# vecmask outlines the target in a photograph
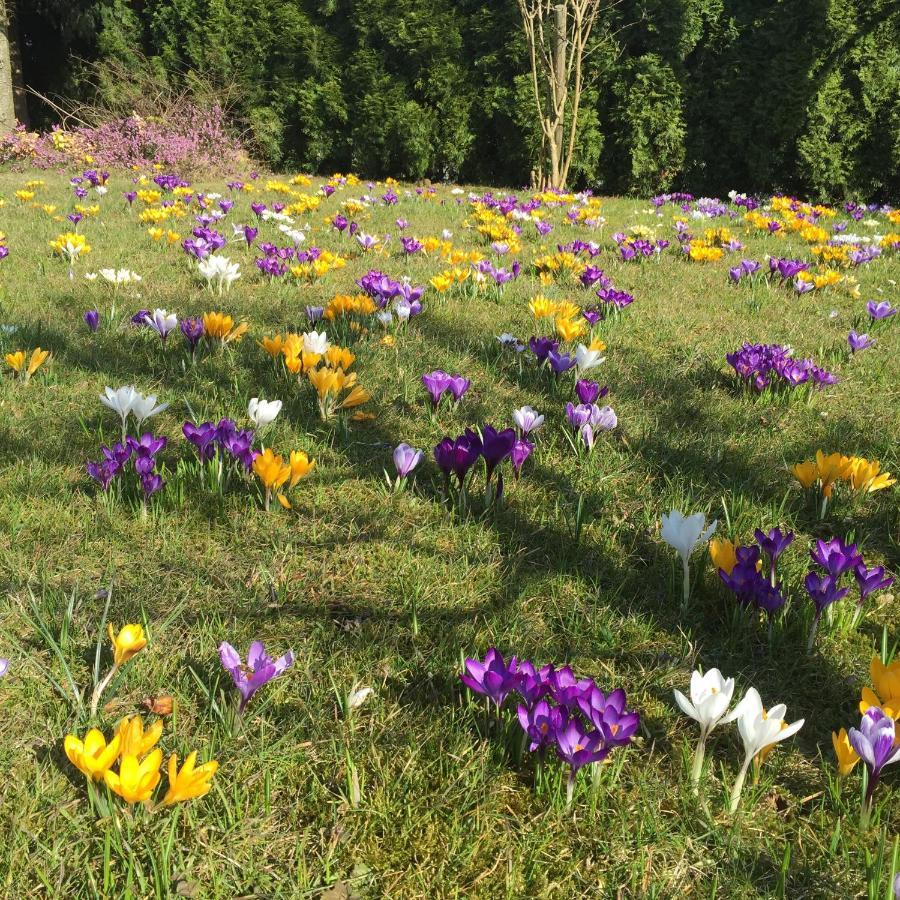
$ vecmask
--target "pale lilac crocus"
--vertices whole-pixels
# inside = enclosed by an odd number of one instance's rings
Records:
[[[405,478],[418,466],[422,459],[423,455],[423,451],[412,447],[405,443],[401,443],[395,449],[393,453],[393,459],[398,478]]]
[[[223,666],[230,675],[241,696],[238,710],[241,714],[251,698],[259,688],[280,675],[294,663],[294,654],[290,650],[277,660],[273,660],[267,655],[263,643],[254,640],[249,649],[246,665],[242,663],[241,657],[229,643],[223,642],[219,648],[220,659]]]

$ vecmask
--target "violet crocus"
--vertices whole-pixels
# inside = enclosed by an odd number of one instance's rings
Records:
[[[858,552],[856,544],[845,545],[839,538],[834,538],[828,541],[818,539],[810,553],[813,562],[825,569],[828,573],[836,579],[862,562],[862,556]]]
[[[455,403],[458,404],[462,397],[468,390],[471,384],[471,380],[459,375],[450,376],[448,387]]]
[[[217,437],[217,427],[211,422],[204,422],[199,425],[189,422],[185,422],[182,427],[183,436],[196,448],[201,462],[207,462],[213,458],[215,454]]]
[[[510,458],[516,479],[520,477],[521,469],[525,462],[533,452],[535,448],[534,444],[526,438],[522,437],[517,439],[510,453]]]
[[[435,370],[421,376],[422,383],[430,395],[433,406],[437,407],[443,394],[450,388],[451,376],[447,373],[441,370]]]
[[[883,770],[887,766],[900,761],[900,745],[895,746],[896,728],[895,721],[878,707],[873,706],[868,709],[862,717],[859,729],[849,728],[848,737],[851,745],[863,762],[868,771],[868,782],[861,812],[861,828],[867,828],[873,805],[874,792]]]
[[[472,691],[488,698],[498,710],[510,693],[518,689],[521,680],[515,655],[509,659],[509,663],[505,662],[502,656],[496,648],[490,647],[483,662],[473,658],[466,658],[465,663],[465,673],[460,675],[461,681]]]
[[[880,321],[895,315],[898,309],[892,307],[888,301],[882,301],[878,302],[872,301],[868,301],[866,307],[867,312],[873,321]]]
[[[414,469],[420,464],[423,456],[423,451],[412,447],[409,444],[401,443],[395,449],[393,453],[393,459],[397,475],[399,479],[404,479],[409,476]]]
[[[490,484],[493,473],[498,465],[510,455],[516,442],[517,436],[513,428],[507,428],[499,431],[488,424],[481,429],[482,456],[484,457],[486,468],[486,482]]]
[[[547,360],[551,370],[557,376],[567,371],[576,365],[576,359],[571,355],[564,353],[560,353],[555,350],[550,350],[547,356]]]
[[[253,244],[258,234],[259,229],[245,224],[242,228],[243,236],[247,244],[248,248]]]
[[[886,589],[894,583],[894,577],[885,574],[884,567],[879,566],[868,569],[861,560],[855,567],[853,573],[860,592],[859,605],[862,605],[869,595],[878,590]]]
[[[99,327],[99,312],[96,310],[88,310],[83,314],[83,319],[91,333],[96,333]]]
[[[162,489],[165,483],[160,475],[152,472],[148,472],[140,475],[141,486],[144,494],[144,501],[148,500],[152,495]]]
[[[198,344],[204,334],[204,325],[201,317],[188,317],[181,320],[180,325],[180,329],[188,345],[192,359],[194,358]]]
[[[577,396],[581,404],[594,404],[598,399],[602,399],[607,395],[609,390],[607,386],[601,388],[598,383],[583,379],[579,379],[576,383],[575,388]]]
[[[566,713],[560,706],[551,706],[549,702],[543,699],[536,702],[530,707],[520,704],[517,708],[517,715],[520,725],[530,741],[529,748],[531,752],[553,746],[556,742],[557,732],[566,724]]]
[[[851,330],[848,335],[848,343],[850,350],[854,354],[863,350],[867,349],[875,344],[875,340],[871,338],[866,334],[858,334],[855,330]]]
[[[280,675],[294,663],[294,653],[289,650],[283,656],[275,660],[268,656],[262,643],[254,640],[249,649],[246,665],[244,665],[239,654],[229,643],[223,641],[219,648],[220,659],[223,667],[230,675],[240,695],[238,713],[242,714],[249,701],[259,688]]]
[[[567,782],[566,804],[569,808],[573,800],[575,780],[578,770],[586,765],[604,760],[609,754],[611,748],[603,742],[602,736],[598,731],[588,732],[577,717],[573,716],[556,731],[556,750],[559,757],[570,766]]]
[[[122,466],[112,459],[104,459],[99,462],[87,461],[86,468],[88,474],[91,478],[99,483],[103,491],[108,491],[112,481],[122,470]]]
[[[807,650],[811,654],[822,614],[828,606],[844,598],[849,591],[849,587],[840,588],[837,577],[830,574],[822,575],[811,571],[806,576],[803,584],[815,607],[815,612],[808,639]]]
[[[770,564],[770,583],[774,587],[776,576],[775,572],[777,560],[793,541],[795,536],[793,532],[782,532],[780,528],[774,526],[767,534],[759,529],[754,531],[754,536],[761,549],[768,556]]]

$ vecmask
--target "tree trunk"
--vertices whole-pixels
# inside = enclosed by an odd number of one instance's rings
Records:
[[[552,187],[560,190],[564,188],[562,173],[562,162],[564,143],[564,118],[565,102],[568,85],[566,66],[567,20],[567,2],[559,2],[554,9],[554,22],[552,47],[553,57],[553,72],[554,88],[551,92],[554,104],[555,125],[551,142],[551,177]]]
[[[15,129],[17,121],[27,122],[27,107],[22,76],[16,17],[16,0],[0,0],[0,132],[9,133]]]

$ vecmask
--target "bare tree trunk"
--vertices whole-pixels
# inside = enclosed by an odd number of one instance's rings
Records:
[[[16,20],[16,0],[0,0],[0,132],[7,133],[14,130],[18,120],[27,122],[27,108],[22,80],[21,61],[19,50]]]
[[[558,2],[554,10],[554,24],[551,41],[553,64],[553,126],[550,144],[551,160],[551,187],[561,189],[564,185],[562,176],[564,137],[564,115],[568,85],[566,58],[567,50],[567,2]]]

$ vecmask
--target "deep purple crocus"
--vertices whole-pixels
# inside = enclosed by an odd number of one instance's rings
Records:
[[[188,317],[181,320],[180,327],[182,333],[187,343],[192,357],[194,356],[199,342],[204,334],[204,325],[201,317]]]
[[[548,358],[549,354],[557,349],[559,345],[558,342],[548,337],[533,337],[529,339],[529,346],[539,363],[543,363]]]
[[[151,471],[140,475],[141,485],[144,494],[145,500],[150,498],[154,494],[163,488],[165,483],[160,475]]]
[[[263,643],[254,640],[249,649],[246,665],[242,663],[241,657],[229,643],[223,642],[219,648],[220,659],[224,668],[231,676],[241,698],[238,710],[241,714],[251,698],[259,688],[280,675],[294,663],[294,654],[290,650],[277,660],[273,660],[267,655]]]
[[[849,591],[849,588],[839,588],[837,577],[828,574],[822,575],[815,572],[809,572],[804,581],[804,585],[816,608],[816,618],[820,617],[826,607],[844,598]]]
[[[583,726],[578,718],[572,716],[565,725],[557,730],[556,739],[558,757],[571,766],[570,779],[570,784],[574,783],[574,775],[579,769],[588,764],[601,761],[608,756],[611,748],[603,743],[601,734],[595,731],[588,733]]]
[[[577,701],[579,709],[586,718],[603,737],[604,743],[614,745],[623,745],[630,742],[639,725],[639,714],[625,710],[626,698],[625,691],[620,688],[613,691],[607,696],[594,684],[590,690],[582,694]]]
[[[206,462],[212,459],[215,455],[217,435],[217,427],[211,422],[204,422],[199,425],[189,422],[185,422],[182,427],[183,436],[196,448],[201,462]]]
[[[762,550],[769,557],[770,563],[773,569],[779,557],[793,541],[795,536],[793,532],[782,532],[780,528],[776,527],[771,529],[767,534],[759,529],[755,530],[754,535],[757,542]]]
[[[122,468],[115,460],[109,459],[105,459],[99,462],[88,461],[86,464],[86,469],[89,476],[94,480],[98,482],[104,491],[108,490],[113,479],[121,472]]]
[[[448,387],[455,403],[458,403],[462,397],[468,390],[471,384],[471,380],[459,375],[450,376]]]
[[[517,436],[514,429],[509,428],[498,431],[490,425],[481,428],[482,453],[486,466],[486,481],[490,482],[494,471],[499,464],[510,455],[517,440]]]
[[[603,398],[608,394],[609,390],[607,386],[601,388],[598,383],[583,379],[579,379],[576,383],[575,388],[577,397],[582,404],[593,404],[599,399]]]
[[[84,313],[83,318],[91,333],[96,333],[99,327],[99,312],[96,310],[89,310]]]
[[[496,648],[490,647],[483,662],[468,657],[465,661],[466,672],[460,675],[461,680],[470,690],[487,697],[498,707],[502,705],[508,695],[513,691],[517,690],[521,680],[515,655],[510,658],[508,665]]]
[[[552,349],[548,354],[547,358],[551,371],[556,375],[562,374],[575,366],[576,360],[572,355],[558,352]]]
[[[854,568],[854,576],[860,591],[859,604],[863,603],[871,593],[890,587],[894,581],[893,577],[885,574],[885,568],[880,566],[867,569],[861,560]]]

